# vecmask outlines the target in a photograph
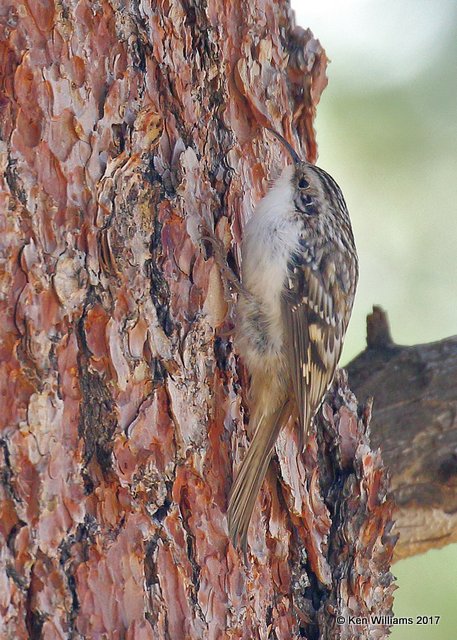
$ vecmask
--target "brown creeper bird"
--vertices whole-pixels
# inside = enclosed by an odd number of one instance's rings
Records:
[[[280,428],[293,416],[298,418],[300,450],[304,450],[312,421],[332,381],[340,355],[353,304],[358,276],[358,260],[348,211],[340,188],[325,171],[300,159],[289,143],[275,131],[269,130],[284,144],[294,163],[285,167],[281,175],[258,205],[245,228],[241,247],[242,263],[242,280],[237,308],[235,344],[247,367],[250,377],[250,422],[253,438],[230,493],[228,512],[229,534],[235,546],[239,543],[246,552],[248,526],[259,490],[266,473]]]

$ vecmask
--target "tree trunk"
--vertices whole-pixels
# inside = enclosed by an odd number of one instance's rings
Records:
[[[212,639],[227,638],[383,638],[389,626],[373,627],[367,616],[391,612],[393,586],[389,567],[395,539],[390,533],[392,508],[380,454],[371,452],[367,435],[370,407],[360,407],[339,373],[304,455],[298,455],[294,424],[284,428],[252,519],[247,564],[228,540],[225,514],[232,478],[246,450],[246,373],[230,339],[232,305],[210,249],[200,239],[200,226],[214,227],[234,268],[239,268],[238,245],[247,216],[285,162],[277,143],[264,133],[269,125],[302,142],[308,161],[317,158],[312,120],[325,80],[326,54],[310,32],[295,28],[288,4],[272,0],[125,2],[91,1],[7,3],[0,8],[2,220],[2,352],[0,528],[0,636],[13,639],[38,638]]]

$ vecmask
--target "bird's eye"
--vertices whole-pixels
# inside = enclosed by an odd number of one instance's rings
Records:
[[[298,187],[301,189],[305,189],[309,188],[309,184],[305,178],[303,177],[301,177],[298,183]]]

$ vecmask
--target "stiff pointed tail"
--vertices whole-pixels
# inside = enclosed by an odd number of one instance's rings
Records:
[[[239,543],[246,556],[247,536],[249,524],[259,490],[268,468],[273,449],[281,427],[289,414],[287,401],[281,408],[269,415],[262,415],[258,422],[254,437],[242,464],[229,496],[228,516],[228,521],[229,534],[235,548]]]

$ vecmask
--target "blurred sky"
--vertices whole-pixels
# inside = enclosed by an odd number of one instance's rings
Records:
[[[394,340],[402,345],[433,341],[457,333],[457,0],[291,0],[298,25],[310,28],[323,45],[331,61],[327,72],[329,84],[321,99],[316,124],[320,166],[329,171],[341,186],[350,209],[360,260],[360,283],[342,361],[347,362],[364,347],[366,315],[374,304],[380,304],[388,312]],[[395,640],[448,640],[457,636],[457,545],[396,564],[392,570],[398,578],[395,615],[442,615],[439,626],[396,627],[391,638]]]
[[[457,151],[457,4],[455,0],[291,0],[299,25],[310,28],[323,45],[331,61],[328,68],[329,84],[321,99],[316,122],[320,165],[331,173],[342,186],[352,217],[360,259],[360,284],[343,361],[350,359],[362,348],[365,334],[365,317],[373,303],[381,304],[389,313],[394,339],[403,344],[431,341],[456,333],[457,289]]]

